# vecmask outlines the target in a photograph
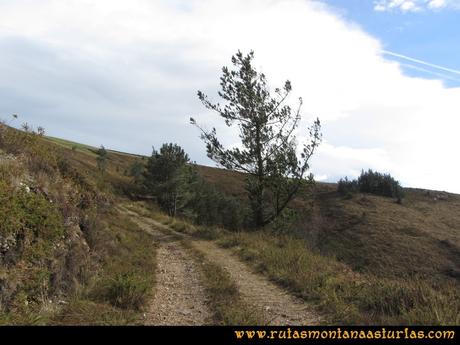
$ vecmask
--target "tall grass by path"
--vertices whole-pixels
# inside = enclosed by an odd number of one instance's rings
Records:
[[[210,305],[214,315],[214,320],[217,325],[256,325],[267,324],[259,311],[245,303],[241,297],[235,282],[233,282],[229,274],[221,267],[208,260],[204,254],[189,244],[187,240],[182,240],[183,244],[188,250],[196,261],[200,269],[201,276],[201,280],[210,299]]]
[[[221,229],[193,225],[184,220],[170,218],[151,208],[143,212],[177,231],[202,239],[215,240],[217,244],[232,251],[262,274],[298,296],[315,305],[318,311],[325,316],[325,321],[331,324],[385,324],[440,325],[455,325],[460,323],[460,295],[458,287],[455,283],[449,282],[441,286],[434,285],[422,277],[395,278],[378,276],[368,273],[359,273],[332,257],[324,256],[310,249],[310,244],[304,239],[287,234],[279,234],[265,230],[249,232],[231,232]]]
[[[113,209],[103,217],[102,224],[94,237],[94,252],[99,254],[97,259],[101,264],[99,272],[92,281],[63,308],[61,312],[54,316],[49,323],[61,325],[113,325],[142,324],[141,316],[154,290],[156,263],[156,244],[150,235],[146,233],[126,217]]]
[[[333,258],[322,256],[309,250],[306,242],[297,238],[260,231],[256,232],[227,233],[217,241],[221,245],[234,250],[239,256],[261,272],[306,300],[315,303],[320,311],[326,314],[330,323],[353,324],[413,324],[436,325],[455,325],[460,323],[460,296],[458,288],[453,282],[436,288],[425,280],[413,278],[389,279],[354,272]]]

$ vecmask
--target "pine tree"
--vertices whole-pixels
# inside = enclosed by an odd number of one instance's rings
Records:
[[[317,118],[309,130],[309,143],[304,146],[299,158],[297,154],[297,145],[295,133],[301,119],[300,112],[302,104],[301,97],[295,111],[285,103],[292,90],[291,81],[286,81],[282,89],[276,88],[272,97],[268,88],[265,75],[256,71],[252,64],[254,55],[252,51],[244,57],[240,51],[232,58],[233,70],[223,66],[221,79],[221,90],[218,94],[226,104],[212,103],[203,92],[198,91],[199,98],[206,108],[214,111],[223,118],[227,126],[238,126],[241,148],[225,149],[219,140],[215,128],[209,131],[200,127],[192,117],[190,122],[200,129],[202,139],[206,145],[208,156],[226,169],[240,171],[248,174],[246,186],[256,226],[262,226],[274,220],[285,208],[304,182],[313,182],[313,175],[307,175],[310,159],[321,140],[320,123]]]
[[[101,145],[97,152],[97,156],[96,159],[98,168],[102,175],[104,174],[106,168],[107,158],[107,151],[103,145]]]
[[[171,216],[176,216],[177,212],[185,207],[192,198],[192,186],[196,178],[196,173],[194,169],[190,164],[189,157],[181,147],[175,144],[163,144],[159,152],[154,149],[151,156],[148,160],[144,174],[144,184],[147,190],[153,193],[157,198],[158,203],[162,209]]]

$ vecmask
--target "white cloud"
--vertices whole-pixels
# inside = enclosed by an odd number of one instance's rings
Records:
[[[314,176],[314,179],[317,181],[324,181],[328,180],[328,176],[324,174],[325,175],[318,175]]]
[[[419,2],[416,0],[380,0],[374,3],[374,10],[381,12],[390,10],[397,9],[401,10],[403,12],[418,11],[422,8],[416,4]]]
[[[325,140],[319,148],[317,154],[313,161],[313,166],[320,171],[329,172],[330,176],[323,174],[319,176],[327,176],[322,180],[329,179],[337,179],[346,176],[354,178],[358,176],[363,168],[372,168],[379,171],[387,171],[394,170],[393,164],[386,150],[379,148],[355,148],[347,146],[334,146]]]
[[[445,0],[430,0],[427,5],[429,8],[436,9],[442,8],[446,6],[447,4]]]
[[[0,1],[0,89],[2,93],[0,115],[17,112],[30,122],[43,125],[54,135],[128,151],[150,153],[151,144],[157,146],[166,141],[174,141],[184,146],[194,160],[208,162],[197,132],[187,122],[191,115],[209,127],[215,126],[228,144],[234,144],[235,138],[215,116],[204,111],[196,96],[196,89],[203,90],[216,100],[221,66],[230,64],[230,56],[238,50],[255,49],[257,67],[263,70],[272,86],[280,86],[287,77],[291,80],[294,88],[293,103],[299,95],[304,99],[304,127],[317,115],[322,121],[325,141],[312,162],[315,175],[330,179],[356,175],[362,169],[371,168],[392,173],[406,185],[460,192],[460,184],[456,173],[460,168],[457,151],[460,141],[456,132],[460,125],[460,88],[446,88],[440,80],[428,80],[405,76],[399,63],[385,59],[380,42],[324,4],[299,0],[165,1],[79,0],[45,0],[38,2],[30,0]]]
[[[374,2],[374,10],[381,12],[394,10],[398,10],[402,12],[415,12],[424,10],[429,9],[433,10],[437,10],[445,8],[451,8],[456,9],[460,8],[460,0],[379,0]]]

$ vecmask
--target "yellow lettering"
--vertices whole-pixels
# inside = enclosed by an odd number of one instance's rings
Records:
[[[258,338],[260,339],[264,339],[266,335],[266,331],[257,331]]]
[[[236,338],[238,339],[242,339],[244,335],[244,331],[235,331]]]

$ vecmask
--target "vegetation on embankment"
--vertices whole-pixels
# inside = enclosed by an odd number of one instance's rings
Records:
[[[118,160],[109,158],[107,179],[101,179],[88,153],[78,153],[49,142],[43,135],[43,128],[40,132],[34,132],[27,126],[23,132],[0,123],[0,220],[0,324],[123,324],[136,321],[140,310],[153,287],[155,250],[149,236],[119,215],[114,208],[117,196],[113,193],[129,178],[113,174],[119,169]]]
[[[156,264],[155,259],[156,253],[155,244],[151,236],[142,230],[138,226],[116,211],[112,210],[103,215],[101,222],[98,227],[98,231],[94,235],[93,260],[98,263],[97,273],[92,278],[70,301],[64,308],[51,319],[51,324],[68,325],[112,325],[135,324],[141,323],[140,314],[144,309],[152,293],[154,284]]]

